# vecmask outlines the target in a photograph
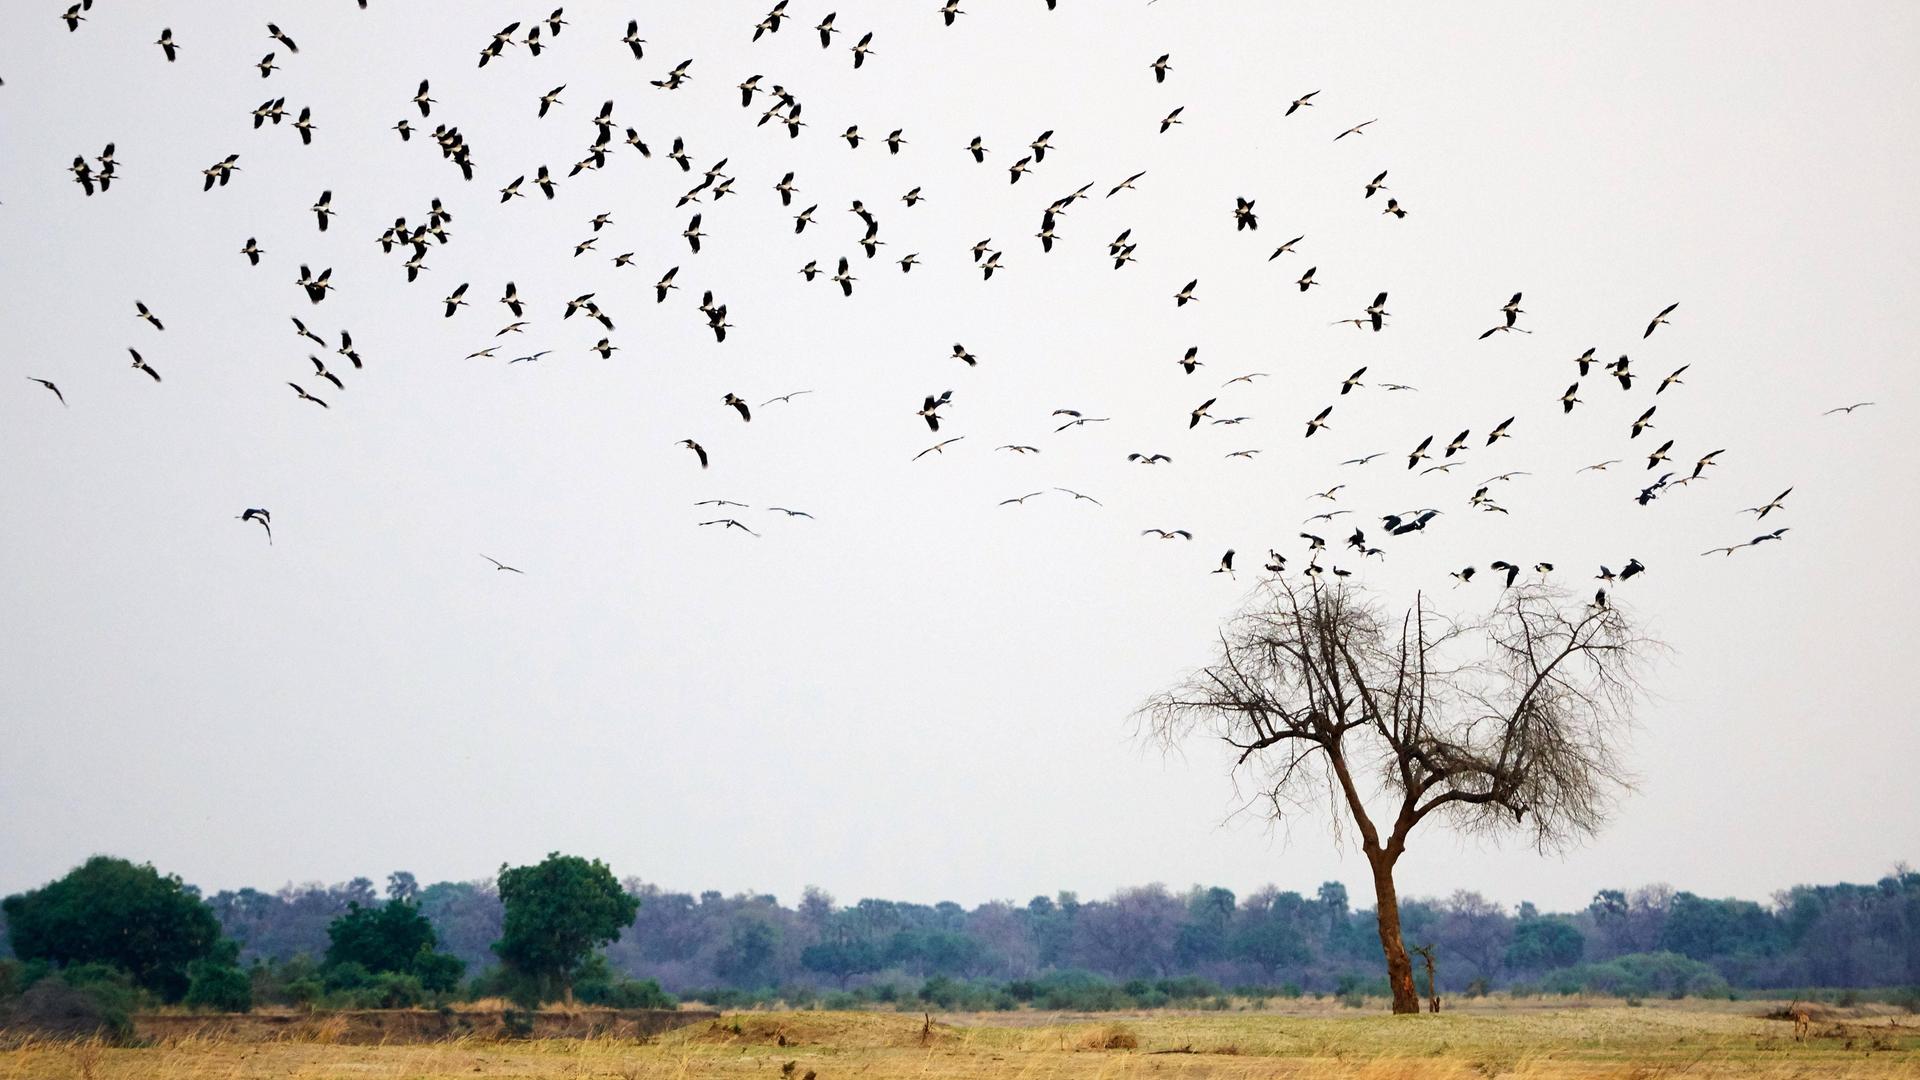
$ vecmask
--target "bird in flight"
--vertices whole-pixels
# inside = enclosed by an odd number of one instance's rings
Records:
[[[1756,520],[1764,519],[1769,513],[1775,510],[1784,509],[1784,501],[1794,488],[1790,487],[1762,506],[1746,508],[1740,512],[1753,512],[1757,514]]]
[[[1821,415],[1831,415],[1837,413],[1851,414],[1851,412],[1858,408],[1871,406],[1876,402],[1864,401],[1848,405],[1827,410]]]
[[[911,460],[916,461],[930,453],[944,454],[944,448],[965,438],[965,436],[959,436],[945,440],[917,453]]]
[[[1643,334],[1643,339],[1649,337],[1658,326],[1670,323],[1666,317],[1678,307],[1678,301],[1666,306],[1651,320]]]
[[[45,379],[34,377],[26,377],[31,381],[38,383],[54,393],[56,397],[65,408],[67,405],[64,396],[58,387],[51,381]]]
[[[259,508],[246,508],[242,515],[237,515],[235,519],[245,521],[256,521],[261,524],[271,545],[273,543],[269,511]]]
[[[505,564],[483,553],[481,557],[494,565],[496,571],[503,571],[512,572],[518,574],[525,574],[522,570]]]
[[[161,382],[162,378],[158,372],[146,363],[140,353],[129,347],[128,351],[133,359],[131,366],[136,370],[142,371],[149,376],[156,382]]]

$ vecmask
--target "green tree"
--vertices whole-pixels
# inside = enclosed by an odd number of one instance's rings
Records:
[[[497,888],[505,907],[502,938],[491,947],[512,972],[526,982],[528,996],[544,997],[557,988],[562,997],[571,1000],[573,979],[596,949],[613,941],[637,917],[639,900],[625,891],[605,863],[554,853],[537,865],[509,868],[502,865]]]
[[[1505,963],[1514,970],[1537,971],[1571,966],[1580,962],[1584,951],[1584,937],[1577,928],[1561,918],[1522,918],[1515,924],[1505,954]]]
[[[252,981],[248,974],[238,967],[238,944],[230,940],[222,940],[208,956],[196,960],[188,965],[189,985],[183,1002],[191,1008],[222,1012],[249,1012],[253,1006]]]
[[[189,965],[212,954],[221,934],[214,912],[175,875],[161,875],[151,866],[97,855],[62,878],[36,890],[6,898],[3,905],[13,951],[23,960],[42,960],[60,966],[102,962],[125,970],[140,986],[173,1003],[183,999],[190,986]]]
[[[354,962],[374,974],[387,973],[415,976],[427,991],[450,991],[456,986],[466,964],[458,958],[437,951],[437,933],[415,902],[396,898],[376,907],[363,907],[356,902],[350,903],[348,912],[335,919],[327,929],[330,944],[326,956],[327,968]]]
[[[882,950],[873,943],[862,940],[819,942],[802,950],[799,958],[802,967],[809,971],[832,976],[844,987],[851,976],[877,970],[884,966],[886,958]]]

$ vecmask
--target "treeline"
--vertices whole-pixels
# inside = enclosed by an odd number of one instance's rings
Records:
[[[791,907],[766,894],[681,893],[606,872],[601,892],[616,895],[594,947],[542,969],[545,986],[516,988],[537,965],[511,959],[512,925],[518,867],[497,880],[422,884],[406,872],[341,884],[223,891],[204,898],[184,884],[180,891],[203,904],[229,969],[246,973],[257,999],[400,1004],[440,996],[573,994],[615,1003],[659,1004],[671,994],[731,1004],[771,999],[857,1004],[911,1000],[953,1007],[1094,1007],[1204,1000],[1237,988],[1243,995],[1360,994],[1381,983],[1380,950],[1372,911],[1352,908],[1345,886],[1330,881],[1309,894],[1270,886],[1243,896],[1221,887],[1125,889],[1104,900],[1082,900],[1073,893],[967,907],[867,899],[846,905],[810,888]],[[1525,902],[1511,909],[1471,892],[1401,902],[1407,943],[1434,946],[1442,994],[1495,990],[1716,995],[1747,989],[1920,987],[1920,873],[1902,869],[1868,885],[1794,886],[1765,903],[1704,897],[1664,886],[1601,890],[1583,910],[1552,914]],[[343,927],[369,929],[380,919],[397,941],[377,964],[343,946]],[[194,975],[181,965],[170,988],[184,996]]]
[[[1158,885],[1126,889],[1102,900],[1082,900],[1073,893],[971,907],[866,899],[845,906],[814,888],[789,907],[767,894],[681,893],[627,877],[622,887],[640,902],[637,917],[604,952],[614,972],[657,981],[671,992],[804,986],[823,991],[934,977],[1016,983],[1057,971],[1089,971],[1119,982],[1198,976],[1224,986],[1261,985],[1327,994],[1380,974],[1379,944],[1372,910],[1352,908],[1345,886],[1330,881],[1309,894],[1269,886],[1240,897],[1224,887],[1196,887],[1179,893]],[[1533,986],[1631,992],[1643,981],[1622,959],[1666,952],[1696,963],[1694,989],[1920,986],[1920,873],[1902,870],[1868,885],[1793,886],[1766,903],[1705,897],[1663,886],[1601,890],[1584,910],[1550,914],[1527,902],[1510,909],[1472,892],[1403,901],[1401,916],[1408,943],[1435,945],[1442,992]],[[492,881],[418,885],[410,874],[397,873],[379,890],[371,881],[217,893],[208,902],[245,960],[324,954],[328,922],[351,905],[369,906],[386,897],[414,902],[438,933],[441,947],[478,971],[495,961],[489,947],[500,935],[502,906]]]

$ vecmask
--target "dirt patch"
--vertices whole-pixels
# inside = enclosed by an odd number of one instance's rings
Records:
[[[837,1048],[872,1049],[935,1046],[956,1040],[958,1031],[951,1025],[920,1016],[886,1013],[837,1013],[789,1012],[785,1013],[745,1013],[722,1016],[695,1027],[689,1027],[668,1037],[699,1043],[770,1045],[778,1047],[831,1046]]]
[[[266,1011],[216,1015],[173,1013],[138,1014],[134,1018],[134,1029],[141,1038],[161,1042],[200,1039],[241,1042],[293,1041],[355,1045],[430,1043],[466,1038],[501,1039],[520,1037],[539,1039],[648,1039],[680,1027],[719,1019],[719,1013],[699,1010],[643,1010],[579,1009],[541,1011],[531,1015],[531,1025],[510,1022],[506,1010],[349,1010],[311,1013]]]

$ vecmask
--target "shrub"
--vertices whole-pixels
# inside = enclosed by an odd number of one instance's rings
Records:
[[[428,995],[417,976],[395,972],[383,972],[371,977],[368,982],[351,993],[353,1005],[362,1008],[388,1009],[417,1007],[426,1003]]]
[[[0,1006],[0,1029],[31,1034],[46,1038],[71,1040],[95,1037],[122,1043],[132,1040],[133,1027],[128,1011],[100,989],[75,987],[58,975],[40,978],[19,995]]]
[[[250,1012],[253,1005],[252,983],[248,975],[235,966],[206,960],[198,960],[189,965],[189,987],[183,1002],[191,1009],[221,1012]]]
[[[576,997],[586,1003],[621,1009],[671,1009],[677,1006],[677,999],[665,992],[655,980],[636,980],[625,977],[611,980],[585,983],[576,986]]]

